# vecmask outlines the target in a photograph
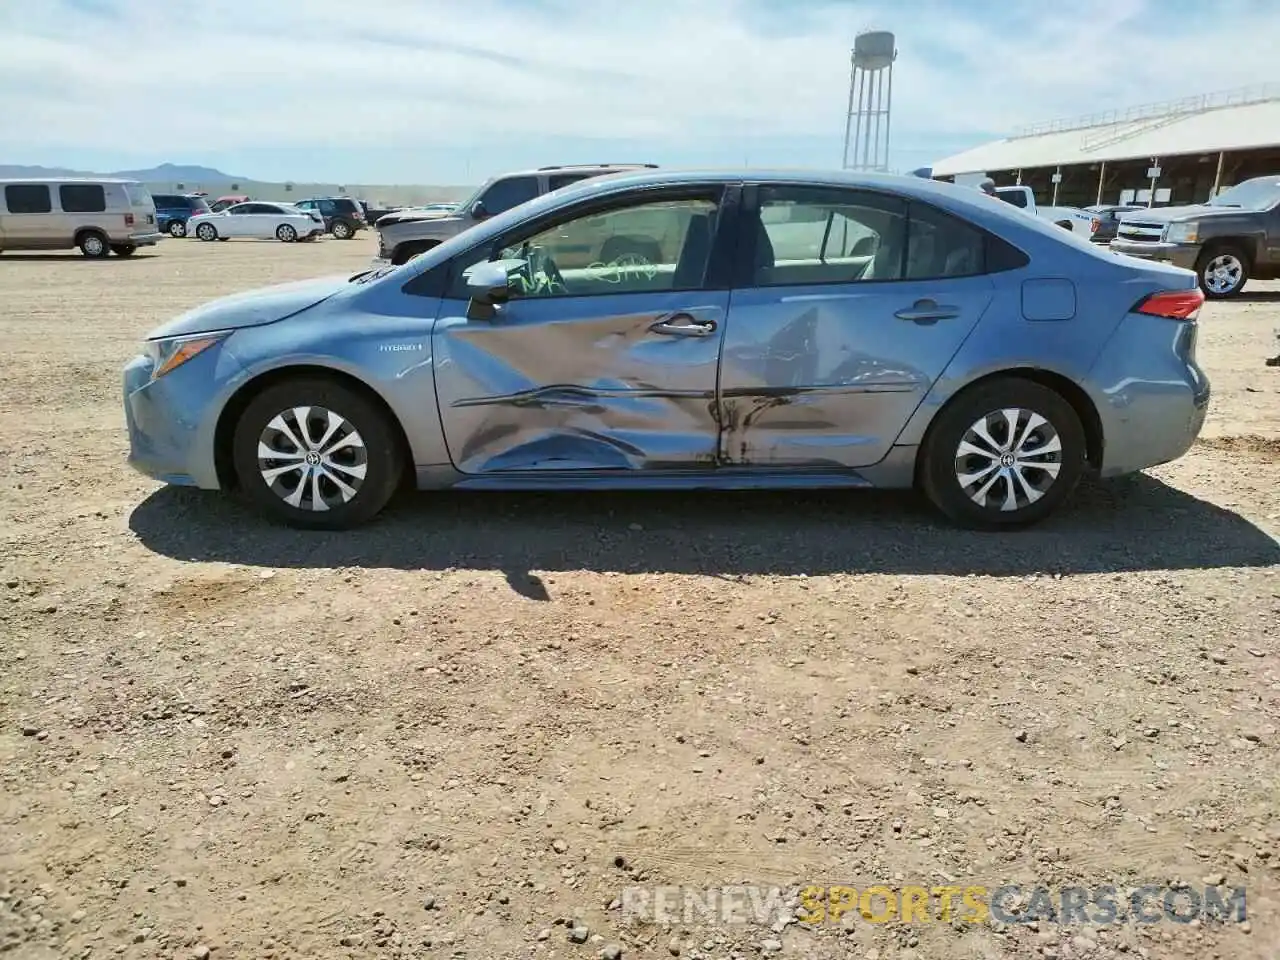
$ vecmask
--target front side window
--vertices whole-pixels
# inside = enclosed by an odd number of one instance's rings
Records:
[[[549,189],[552,191],[557,190],[590,177],[592,174],[565,174],[553,175],[549,177]]]
[[[51,212],[51,195],[48,186],[41,184],[13,184],[5,186],[5,203],[10,214],[42,214]]]
[[[709,197],[659,200],[582,215],[540,230],[532,235],[501,240],[502,246],[472,259],[472,263],[486,259],[502,262],[510,275],[512,299],[694,290],[702,286],[711,252],[719,210],[719,202]],[[465,270],[455,271],[454,296],[465,297]]]
[[[489,187],[479,199],[488,215],[495,216],[537,197],[539,192],[536,177],[527,176],[523,177],[512,177],[497,181]]]
[[[760,190],[759,225],[756,238],[752,280],[754,286],[800,285],[900,279],[901,259],[906,236],[906,204],[899,199],[865,191],[800,187],[765,187]]]
[[[59,187],[60,205],[63,211],[69,213],[97,213],[106,211],[105,191],[101,184],[64,184]]]

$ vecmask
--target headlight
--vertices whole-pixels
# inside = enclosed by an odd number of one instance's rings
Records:
[[[1198,242],[1198,225],[1194,223],[1173,223],[1168,225],[1165,232],[1165,240],[1172,243],[1193,243]]]
[[[154,380],[170,372],[226,338],[231,331],[213,332],[148,341],[145,346],[146,352],[153,365],[152,379]]]

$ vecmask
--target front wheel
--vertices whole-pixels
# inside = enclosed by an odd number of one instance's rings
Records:
[[[168,232],[172,238],[184,238],[187,232],[185,222],[177,220],[173,220],[168,225]]]
[[[196,229],[196,235],[199,240],[207,242],[213,241],[219,239],[216,227],[210,223],[200,223]]]
[[[269,386],[250,402],[236,425],[233,440],[233,458],[240,489],[269,516],[291,526],[312,529],[344,529],[363,523],[378,514],[394,494],[402,475],[403,461],[395,427],[387,414],[362,393],[328,379],[301,378]]]
[[[289,224],[280,224],[275,233],[276,237],[279,241],[288,243],[293,242],[297,239],[297,232],[295,228]]]
[[[1048,517],[1069,497],[1082,476],[1086,461],[1086,436],[1079,417],[1070,403],[1054,390],[1032,381],[1010,377],[981,385],[959,395],[940,411],[922,448],[921,481],[928,500],[953,522],[974,529],[1008,529],[1027,526]]]
[[[1241,249],[1231,246],[1220,246],[1202,253],[1196,267],[1200,286],[1207,299],[1225,299],[1238,295],[1243,289],[1249,277],[1248,258]]]

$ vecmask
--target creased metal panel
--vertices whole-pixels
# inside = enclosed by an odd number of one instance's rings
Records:
[[[984,312],[991,298],[992,285],[985,276],[941,281],[811,287],[761,288],[733,292],[721,373],[723,431],[720,456],[729,465],[858,467],[877,463],[887,454],[899,432]],[[914,322],[898,317],[927,299],[954,310],[955,315],[935,322]]]
[[[465,474],[515,470],[710,468],[714,461],[717,427],[714,415],[716,372],[728,294],[722,293],[646,293],[642,294],[518,300],[504,306],[494,321],[467,320],[464,302],[448,300],[434,334],[438,396],[445,435],[454,464]],[[655,323],[674,314],[686,314],[698,321],[714,321],[716,328],[710,336],[667,336],[650,330]]]

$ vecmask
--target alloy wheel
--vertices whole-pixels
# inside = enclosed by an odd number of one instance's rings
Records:
[[[1212,257],[1203,267],[1203,279],[1205,287],[1214,294],[1228,294],[1240,284],[1244,275],[1243,264],[1235,254],[1223,253]]]
[[[964,493],[977,505],[985,509],[997,508],[1002,512],[1015,512],[1039,501],[1056,482],[1063,465],[1063,444],[1058,432],[1045,417],[1029,409],[1009,407],[988,413],[972,424],[964,433],[956,450],[954,467],[956,479]]]
[[[168,231],[172,237],[179,238],[185,237],[186,233],[186,226],[184,222],[180,221],[172,221],[169,225]]]
[[[286,504],[297,509],[316,512],[327,511],[351,501],[358,493],[365,479],[368,467],[368,453],[364,440],[353,424],[336,412],[320,406],[299,406],[281,412],[271,419],[259,437],[257,452],[258,468],[263,481]]]

